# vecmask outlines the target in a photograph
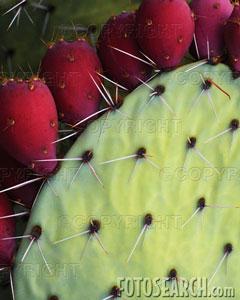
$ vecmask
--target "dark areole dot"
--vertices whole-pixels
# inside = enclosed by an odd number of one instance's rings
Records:
[[[140,147],[136,153],[137,157],[136,155],[136,158],[139,159],[145,158],[146,152],[146,148],[142,147],[141,148]]]
[[[206,201],[204,197],[202,197],[198,200],[197,204],[197,208],[198,208],[202,211],[206,206]]]
[[[144,225],[150,226],[152,224],[153,220],[153,216],[150,214],[146,214],[144,218]]]
[[[239,127],[239,120],[237,119],[233,119],[230,124],[231,131],[236,131]]]
[[[53,14],[55,12],[56,8],[56,6],[49,4],[47,7],[47,12],[51,14]]]
[[[92,220],[89,225],[89,228],[90,234],[98,233],[101,227],[101,225],[100,221],[96,220]]]
[[[238,71],[233,71],[232,73],[233,79],[238,79],[240,76],[240,72]]]
[[[11,58],[15,55],[16,51],[15,49],[11,48],[7,49],[6,48],[5,55],[6,58]]]
[[[168,276],[170,280],[173,280],[177,278],[177,270],[174,268],[170,270]]]
[[[230,255],[229,254],[233,251],[233,247],[231,243],[227,243],[224,247],[224,254]]]
[[[165,91],[165,87],[163,85],[159,85],[154,88],[154,92],[155,92],[157,96],[161,96]]]
[[[221,5],[219,2],[215,2],[213,5],[213,8],[216,9],[220,9]]]
[[[124,102],[120,99],[118,99],[118,101],[113,104],[111,104],[111,108],[110,106],[111,111],[115,111],[121,108],[121,107],[123,103]]]
[[[212,84],[210,80],[211,79],[207,79],[203,82],[205,83],[202,83],[202,88],[203,90],[207,90],[211,88]]]
[[[187,141],[187,148],[190,149],[194,148],[196,144],[197,140],[195,137],[190,137]]]
[[[110,295],[114,296],[113,297],[113,299],[118,298],[122,297],[121,296],[121,289],[117,286],[113,286],[111,290]]]
[[[96,33],[97,29],[97,26],[94,24],[92,24],[88,26],[88,34],[92,34]]]
[[[208,59],[208,64],[211,65],[215,66],[216,65],[220,63],[222,59],[222,57],[210,57],[212,58]]]
[[[51,296],[47,299],[50,300],[59,300],[59,297],[55,295]]]
[[[42,232],[42,228],[38,225],[37,225],[33,227],[31,233],[32,238],[35,238],[33,239],[38,240],[41,236]]]
[[[82,156],[83,163],[87,163],[91,161],[93,157],[93,151],[92,150],[88,150],[84,152]]]

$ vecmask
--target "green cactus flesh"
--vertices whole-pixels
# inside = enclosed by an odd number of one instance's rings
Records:
[[[34,226],[40,226],[42,230],[40,238],[34,241],[23,263],[20,262],[31,241],[24,238],[17,257],[14,278],[16,300],[34,299],[43,300],[55,295],[62,300],[118,298],[111,295],[111,289],[120,277],[166,278],[171,270],[176,269],[178,278],[206,277],[210,279],[219,265],[219,268],[211,281],[212,286],[230,286],[236,288],[237,295],[240,256],[239,237],[240,220],[238,207],[240,194],[239,173],[240,161],[238,124],[237,120],[240,115],[240,80],[233,80],[230,70],[223,64],[217,66],[205,65],[189,72],[192,65],[182,67],[155,78],[147,86],[143,85],[127,96],[122,107],[103,116],[91,124],[75,143],[66,158],[81,158],[85,154],[84,161],[64,161],[57,174],[46,183],[32,212],[26,234],[30,234]],[[127,261],[140,232],[144,232],[130,260]],[[89,230],[90,232],[59,243],[55,242]],[[51,270],[51,275],[43,260],[38,245],[39,245]],[[85,153],[92,150],[93,156],[89,162]],[[102,164],[107,161],[125,157],[129,158]],[[96,172],[95,176],[90,168],[90,163]],[[154,91],[159,93],[149,100]],[[100,221],[100,229],[96,221]],[[218,265],[224,259],[223,264]]]

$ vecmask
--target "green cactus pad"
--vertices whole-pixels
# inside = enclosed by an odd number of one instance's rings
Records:
[[[196,277],[211,278],[219,265],[219,268],[211,281],[211,286],[234,287],[238,299],[240,251],[239,241],[240,183],[239,171],[240,161],[240,139],[237,120],[240,116],[240,80],[232,80],[232,72],[224,65],[215,66],[205,65],[189,71],[194,65],[185,66],[171,72],[163,74],[150,82],[149,86],[143,85],[127,96],[122,107],[103,116],[91,124],[75,143],[66,158],[80,158],[84,156],[84,161],[65,161],[57,174],[47,182],[32,212],[26,234],[31,234],[33,226],[41,226],[42,233],[38,241],[34,241],[23,263],[21,259],[30,243],[30,239],[24,239],[17,257],[14,279],[16,300],[46,300],[55,294],[61,300],[87,300],[116,299],[118,294],[110,291],[118,282],[120,277],[163,278],[177,276],[178,282]],[[144,232],[130,260],[127,261],[140,232]],[[56,242],[88,230],[91,232],[56,244]],[[51,275],[42,258],[38,243],[51,270]],[[155,91],[159,95],[149,100],[149,95]],[[72,179],[83,162],[82,167],[71,185]],[[145,295],[138,297],[134,294],[133,299],[147,299]],[[131,157],[109,163],[105,162],[126,157]],[[92,151],[93,157],[86,155],[86,151]],[[121,299],[128,299],[123,290]],[[89,162],[96,172],[95,176],[91,170]]]

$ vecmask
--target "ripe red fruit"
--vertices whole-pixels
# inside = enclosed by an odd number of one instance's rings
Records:
[[[99,85],[101,82],[96,72],[101,72],[101,64],[93,48],[83,39],[79,39],[73,42],[69,42],[61,40],[55,44],[49,47],[42,61],[41,74],[45,79],[54,97],[57,107],[60,119],[68,123],[73,125],[91,115],[97,111],[99,107],[101,96],[90,76],[91,75]]]
[[[224,25],[232,13],[233,7],[229,0],[193,0],[190,5],[195,16],[195,31],[196,41],[198,48],[199,54],[199,58],[203,59],[208,57],[213,59],[217,61],[224,55],[225,48],[224,41]],[[197,59],[198,57],[195,44],[193,42],[191,49],[191,52]]]
[[[224,33],[225,41],[229,56],[229,61],[231,66],[234,71],[240,72],[240,21],[239,23],[240,17],[240,5],[235,5],[233,12],[226,24],[224,29]]]
[[[32,79],[28,81],[19,80],[15,81],[11,80],[6,82],[0,86],[0,103],[1,107],[0,114],[0,128],[1,136],[0,143],[4,150],[17,160],[26,166],[32,168],[37,174],[47,175],[55,170],[57,162],[36,162],[36,160],[49,159],[56,159],[56,144],[52,143],[57,139],[58,131],[58,124],[56,107],[52,96],[47,86],[40,79]]]
[[[33,177],[31,170],[30,170],[10,156],[7,152],[0,148],[0,189],[6,189],[12,187],[21,183],[32,179],[37,177]],[[35,182],[30,184],[23,187],[6,192],[10,199],[14,201],[18,202],[22,204],[27,208],[31,208],[37,194],[40,188],[41,182]]]
[[[148,80],[152,68],[147,64],[126,54],[111,48],[114,47],[137,57],[141,59],[146,60],[139,50],[140,50],[136,40],[135,24],[136,18],[136,14],[134,13],[123,12],[122,14],[110,18],[103,28],[98,41],[98,53],[102,63],[104,70],[108,76],[116,82],[131,90],[138,86],[141,82],[136,78],[139,78],[144,81]]]
[[[185,0],[143,0],[143,1],[137,13],[137,19],[136,23],[137,29],[137,40],[144,53],[152,59],[157,65],[159,69],[168,69],[178,66],[186,53],[192,41],[194,32],[194,23],[193,16],[189,7]]]
[[[7,267],[11,266],[12,260],[14,255],[15,247],[16,245],[15,240],[4,240],[6,241],[1,240],[1,239],[6,238],[13,237],[15,234],[15,223],[14,218],[7,218],[9,219],[4,219],[0,220],[0,268],[1,267],[7,266]],[[8,200],[4,194],[0,194],[0,217],[3,217],[9,215],[14,214],[11,203]]]

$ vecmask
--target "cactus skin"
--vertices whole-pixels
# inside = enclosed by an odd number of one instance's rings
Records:
[[[209,54],[211,58],[218,61],[223,56],[225,52],[224,37],[224,25],[227,21],[231,14],[233,10],[233,6],[229,0],[193,0],[191,3],[191,7],[193,12],[195,16],[195,31],[197,46],[198,44],[199,55],[201,59],[208,58]],[[193,42],[191,49],[191,53],[197,58],[195,46]],[[210,50],[208,54],[208,50],[207,41],[209,41],[209,46]]]
[[[227,22],[224,29],[224,33],[225,41],[229,56],[229,62],[231,66],[234,71],[240,72],[240,48],[239,44],[240,34],[240,21],[239,23],[240,17],[240,8],[239,4],[234,6],[234,9],[231,16]]]
[[[32,172],[9,155],[7,152],[0,148],[0,189],[6,189],[13,186],[17,185],[27,180],[33,179],[33,176]],[[18,189],[13,190],[6,192],[10,199],[21,204],[27,208],[31,208],[34,200],[37,194],[40,187],[41,183],[36,182]]]
[[[228,128],[230,121],[240,116],[240,82],[232,79],[231,71],[224,65],[220,64],[216,66],[207,65],[199,67],[198,71],[184,72],[190,66],[186,66],[164,74],[149,83],[153,87],[164,84],[165,90],[163,96],[174,109],[173,115],[159,99],[140,109],[149,99],[150,90],[145,86],[141,86],[128,96],[121,108],[121,112],[127,114],[131,120],[116,112],[110,113],[108,125],[99,143],[97,142],[102,118],[91,124],[76,142],[68,154],[68,158],[79,157],[87,150],[92,150],[94,155],[91,162],[104,184],[104,188],[98,183],[85,163],[73,185],[69,187],[70,182],[79,167],[79,162],[64,162],[51,182],[58,193],[57,198],[48,186],[44,188],[33,211],[26,233],[30,233],[34,225],[42,226],[42,235],[39,240],[48,262],[52,268],[53,275],[49,275],[41,258],[35,243],[25,261],[26,265],[18,265],[30,241],[23,241],[17,258],[15,276],[16,300],[32,299],[37,300],[47,299],[52,295],[57,295],[61,300],[76,299],[102,299],[108,296],[111,289],[117,282],[117,277],[166,277],[171,269],[175,268],[179,276],[188,279],[195,277],[211,277],[223,255],[224,246],[228,243],[233,243],[233,252],[227,258],[228,272],[226,276],[223,266],[214,278],[213,286],[231,286],[236,288],[236,295],[238,299],[239,254],[239,210],[234,208],[221,209],[205,207],[183,230],[181,226],[196,210],[198,199],[204,196],[208,205],[228,205],[238,206],[240,191],[239,176],[231,172],[240,170],[239,134],[229,132],[208,144],[203,143],[209,138]],[[86,235],[55,245],[56,241],[86,230],[90,219],[100,220],[102,226],[98,234],[110,255],[106,255],[95,238],[91,240],[82,259],[82,251],[89,237]],[[213,98],[220,122],[217,121],[205,93],[196,107],[192,108],[193,100],[202,92],[202,83],[199,73],[213,80],[231,95],[231,101],[220,91],[212,85],[209,90]],[[136,153],[140,147],[145,147],[152,160],[161,167],[160,172],[145,160],[140,160],[131,179],[129,177],[135,165],[135,158],[100,166],[100,162]],[[144,216],[148,213],[153,214],[153,225],[146,233],[144,241],[136,250],[130,262],[126,262],[134,243],[142,230]],[[188,137],[197,137],[196,146],[207,159],[218,169],[221,174],[204,162],[187,144]],[[176,216],[173,222],[170,216]]]
[[[137,30],[137,40],[144,53],[152,59],[157,65],[159,69],[166,69],[173,68],[179,65],[184,56],[187,52],[193,38],[194,28],[194,23],[193,16],[189,7],[185,0],[144,0],[138,9],[136,22]]]
[[[14,158],[26,166],[32,168],[37,173],[44,175],[51,173],[56,167],[56,162],[41,163],[34,161],[44,159],[56,159],[56,145],[52,143],[57,139],[58,133],[58,123],[56,107],[52,96],[47,86],[39,79],[34,78],[28,81],[18,80],[10,80],[0,85],[0,100],[1,104],[0,121],[0,130],[2,134],[0,141],[1,147]]]
[[[0,268],[4,267],[8,267],[11,266],[14,253],[16,244],[15,240],[10,240],[2,241],[1,239],[4,238],[11,237],[15,235],[15,223],[14,219],[4,219],[0,221]],[[13,214],[13,209],[11,204],[7,198],[8,197],[4,194],[0,194],[0,217]]]
[[[61,40],[48,49],[43,59],[42,63],[41,74],[45,79],[54,97],[58,110],[60,119],[68,123],[73,125],[93,114],[98,110],[101,96],[97,88],[94,84],[89,74],[93,77],[99,85],[100,80],[96,72],[101,72],[102,69],[101,64],[93,48],[83,39],[79,39],[73,42],[69,42]]]
[[[102,63],[105,72],[113,79],[130,90],[136,88],[140,83],[139,78],[144,81],[146,81],[151,73],[151,67],[150,67],[142,62],[117,51],[117,50],[110,48],[114,47],[127,52],[130,54],[146,60],[143,55],[141,55],[136,39],[135,24],[136,14],[134,13],[123,12],[120,15],[111,17],[105,25],[98,40],[98,53]]]

